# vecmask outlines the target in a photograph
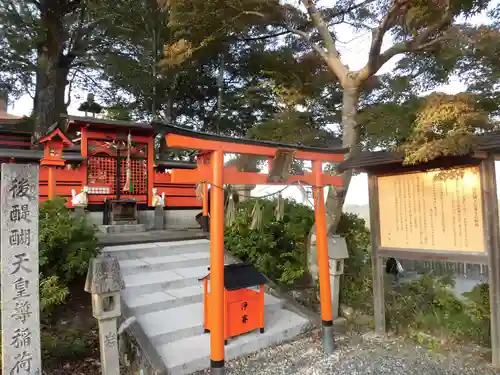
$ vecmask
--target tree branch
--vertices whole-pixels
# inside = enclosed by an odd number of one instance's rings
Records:
[[[245,38],[237,38],[238,41],[256,41],[269,39],[281,36],[286,35],[291,33],[291,31],[287,29],[287,31],[280,32],[272,34],[264,35],[255,37]]]
[[[399,54],[411,52],[418,52],[433,47],[447,38],[445,35],[438,37],[437,34],[444,31],[449,25],[452,20],[453,16],[451,8],[449,4],[451,0],[447,0],[447,5],[440,20],[433,25],[430,26],[411,40],[395,44],[384,52],[380,54],[381,41],[382,41],[380,37],[380,46],[372,40],[372,47],[370,50],[370,54],[369,61],[365,67],[359,71],[359,79],[365,80],[374,74],[388,61],[393,57]]]
[[[331,33],[320,12],[313,3],[313,0],[302,0],[303,3],[315,27],[318,31],[325,45],[326,53],[318,47],[313,49],[317,52],[319,48],[322,52],[321,56],[323,57],[334,74],[336,75],[343,86],[346,77],[349,71],[342,63],[340,59],[340,55],[335,45],[335,41]]]
[[[292,27],[285,26],[285,27],[288,31],[289,32],[294,34],[298,36],[303,40],[307,42],[314,51],[319,54],[322,58],[326,60],[328,56],[327,55],[327,54],[320,46],[313,42],[311,36],[307,33],[301,30],[290,28]]]
[[[403,8],[408,2],[408,0],[401,1],[395,0],[385,16],[379,26],[372,29],[372,39],[368,59],[368,68],[370,72],[369,75],[373,74],[373,69],[376,67],[378,59],[379,59],[384,36],[388,30],[392,27],[397,19],[398,15]]]
[[[69,80],[68,89],[67,101],[65,103],[65,107],[68,108],[71,103],[72,98],[71,97],[73,84],[75,80],[77,74],[79,70],[79,68],[77,68],[73,73],[72,78]]]
[[[27,0],[26,2],[29,4],[31,4],[35,5],[38,10],[41,11],[41,5],[39,1],[35,0]]]

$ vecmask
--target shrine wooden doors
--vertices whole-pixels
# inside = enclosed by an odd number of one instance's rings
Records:
[[[122,142],[110,142],[92,139],[88,141],[88,160],[87,179],[89,190],[89,194],[110,196],[117,198],[124,196],[130,197],[135,196],[142,196],[147,200],[148,191],[147,144],[133,143],[129,150],[126,143]],[[127,157],[130,151],[130,166]],[[127,185],[131,186],[129,190],[124,189]],[[129,177],[130,181],[126,181]]]

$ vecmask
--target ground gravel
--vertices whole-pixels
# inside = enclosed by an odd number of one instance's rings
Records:
[[[315,331],[292,342],[283,344],[276,347],[264,349],[252,356],[229,361],[226,366],[226,375],[328,375],[440,375],[500,375],[500,372],[493,371],[479,353],[455,351],[450,351],[446,353],[430,351],[411,342],[400,338],[383,338],[370,333],[366,334],[343,336],[338,338],[338,348],[334,355],[326,356],[322,353],[319,333]],[[199,374],[209,374],[208,370]]]

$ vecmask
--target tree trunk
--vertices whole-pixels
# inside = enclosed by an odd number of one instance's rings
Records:
[[[34,113],[35,125],[33,135],[34,140],[38,139],[46,133],[47,129],[60,119],[61,113],[66,113],[65,98],[65,89],[72,59],[66,56],[62,53],[64,44],[63,20],[63,16],[60,9],[49,2],[42,2],[41,17],[41,30],[43,30],[41,46],[38,51],[36,92],[34,106]]]
[[[173,124],[173,100],[174,90],[170,90],[167,94],[167,100],[166,107],[164,111],[165,122],[170,125]],[[162,132],[158,149],[158,154],[159,154],[158,158],[161,159],[164,155],[166,152],[168,148],[166,143],[165,134],[166,133]]]
[[[349,84],[343,91],[342,120],[343,135],[342,144],[344,148],[349,148],[348,154],[346,154],[346,159],[359,152],[360,148],[359,143],[360,136],[356,118],[360,96],[360,90],[359,85],[353,84]],[[326,202],[326,216],[328,233],[335,233],[340,220],[346,195],[352,176],[352,171],[348,170],[342,174],[343,184],[343,188],[329,188]],[[315,233],[316,229],[314,225],[309,235],[308,246],[308,265],[309,271],[313,280],[317,279],[318,275],[317,256],[316,247],[311,245],[315,240]]]
[[[154,24],[152,34],[152,77],[153,81],[152,90],[152,108],[151,108],[153,119],[157,119],[158,114],[157,101],[157,77],[158,77],[157,73],[158,53],[158,46],[156,28]]]

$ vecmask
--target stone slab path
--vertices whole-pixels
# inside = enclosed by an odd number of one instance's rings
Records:
[[[495,371],[490,368],[485,360],[481,359],[479,355],[465,355],[461,353],[452,353],[445,355],[430,351],[411,342],[400,339],[381,338],[368,334],[339,337],[338,351],[330,356],[326,356],[322,353],[319,335],[317,331],[300,338],[293,342],[262,350],[252,356],[229,361],[226,367],[226,375],[291,375],[437,375],[499,375],[500,371]],[[210,373],[202,372],[198,375]]]

